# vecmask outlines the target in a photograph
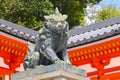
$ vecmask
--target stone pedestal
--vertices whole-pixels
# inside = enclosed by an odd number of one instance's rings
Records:
[[[74,66],[63,63],[56,63],[58,64],[53,64],[48,66],[44,66],[40,67],[40,66],[34,69],[32,69],[25,71],[13,74],[12,76],[12,80],[88,80],[90,79],[86,77],[86,71],[82,69],[80,69]]]

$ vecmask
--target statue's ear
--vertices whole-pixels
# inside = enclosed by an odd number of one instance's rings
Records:
[[[48,16],[44,16],[44,18],[46,21],[50,19],[50,17]]]
[[[63,15],[64,19],[65,20],[66,20],[68,16],[67,15]]]
[[[39,31],[39,34],[42,34],[44,31],[42,27]]]

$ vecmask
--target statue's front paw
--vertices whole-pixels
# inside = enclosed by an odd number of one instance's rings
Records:
[[[69,64],[67,63],[66,62],[62,60],[59,60],[54,63],[59,63],[62,64],[60,63],[65,64]]]
[[[28,60],[27,62],[26,60],[23,64],[24,69],[26,70],[28,68],[29,64]]]
[[[60,61],[59,59],[54,62],[56,63],[61,63],[61,59]]]
[[[68,60],[65,62],[70,65],[71,65],[71,62]]]

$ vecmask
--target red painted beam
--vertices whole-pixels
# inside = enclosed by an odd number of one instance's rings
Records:
[[[91,63],[91,60],[95,58],[99,59],[100,60],[107,58],[113,58],[119,56],[120,56],[120,38],[116,38],[111,40],[110,40],[96,44],[81,48],[76,49],[72,50],[74,49],[68,51],[69,56],[70,60],[73,65],[78,66],[84,64]]]
[[[104,73],[107,73],[116,71],[120,70],[120,66],[116,66],[118,67],[115,67],[104,69]],[[91,76],[98,75],[98,71],[93,71],[95,72],[90,72],[86,74],[89,76]]]
[[[3,35],[0,35],[0,50],[3,51],[13,54],[15,54],[23,57],[24,58],[27,53],[28,48],[27,43],[22,42],[14,39],[12,38],[7,37]],[[4,54],[3,53],[3,55],[4,55]]]
[[[104,55],[100,55],[93,58],[90,58],[82,60],[77,60],[72,62],[73,65],[77,66],[85,64],[91,63],[91,60],[95,58],[99,59],[103,60],[101,59],[110,58],[114,58],[120,56],[120,49],[119,51],[113,52],[109,54]],[[78,59],[79,55],[78,57],[73,57],[77,59]],[[71,59],[72,59],[72,58],[71,57]]]
[[[0,68],[0,74],[5,75],[9,75],[13,73],[15,72],[7,68],[1,67]]]
[[[99,79],[98,78],[98,76],[94,77],[90,77],[90,80],[115,80],[120,80],[120,72],[116,72],[116,73],[107,74],[99,77]]]

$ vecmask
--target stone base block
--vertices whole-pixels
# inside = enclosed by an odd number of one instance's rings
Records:
[[[12,80],[89,80],[89,78],[87,78],[86,73],[86,71],[82,69],[80,69],[74,66],[63,63],[56,63],[58,64],[53,64],[48,66],[44,66],[40,67],[40,66],[34,69],[32,69],[25,71],[13,74],[12,76]]]

